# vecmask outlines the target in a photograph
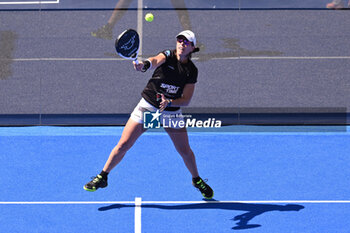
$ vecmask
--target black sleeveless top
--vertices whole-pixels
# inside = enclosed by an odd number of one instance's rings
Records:
[[[160,66],[156,68],[151,78],[141,94],[144,99],[152,105],[158,109],[161,100],[157,99],[157,93],[164,94],[166,98],[172,99],[176,99],[181,97],[183,93],[184,86],[189,83],[193,83],[193,84],[197,82],[198,70],[191,60],[186,63],[182,63],[177,60],[176,54],[176,50],[166,50],[162,52],[166,57],[166,61]],[[164,110],[169,111],[175,111],[179,109],[179,107],[168,107]]]

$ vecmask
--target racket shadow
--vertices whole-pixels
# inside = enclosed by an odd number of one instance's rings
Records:
[[[298,211],[305,208],[305,207],[301,205],[291,204],[281,205],[267,204],[233,203],[210,203],[210,200],[208,203],[190,204],[178,204],[174,205],[164,204],[142,204],[142,208],[151,208],[169,210],[177,210],[200,209],[217,209],[224,210],[243,211],[247,211],[244,214],[238,215],[230,220],[237,221],[235,226],[231,229],[238,230],[248,229],[260,227],[262,226],[259,224],[249,224],[249,220],[250,221],[257,216],[263,214],[267,212],[276,211]],[[136,206],[132,204],[114,204],[109,206],[101,207],[97,210],[102,211],[106,211],[114,209],[129,208],[133,208]]]

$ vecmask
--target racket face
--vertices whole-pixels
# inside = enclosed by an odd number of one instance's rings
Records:
[[[128,29],[119,35],[115,42],[115,47],[117,52],[122,58],[129,59],[136,59],[137,57],[140,42],[138,33],[134,30],[132,29]]]

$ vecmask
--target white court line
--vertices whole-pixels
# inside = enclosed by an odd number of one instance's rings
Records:
[[[28,202],[22,201],[17,202],[15,201],[4,201],[0,202],[0,205],[85,205],[108,204],[132,204],[141,209],[141,204],[219,204],[217,203],[226,204],[232,204],[236,203],[238,204],[242,203],[261,204],[287,203],[312,204],[350,204],[350,200],[242,200],[220,201],[141,201],[141,198],[135,198],[135,201],[26,201]],[[136,216],[136,208],[135,210],[135,218]]]
[[[15,5],[30,4],[58,4],[59,2],[59,0],[55,0],[57,1],[36,1],[26,2],[24,1],[20,2],[22,1],[14,2],[0,2],[0,5]]]
[[[311,59],[350,59],[350,56],[323,56],[325,57],[319,56],[311,57],[303,56],[297,57],[299,56],[288,56],[283,57],[279,56],[281,57],[239,57],[239,59],[271,59],[269,60],[278,59],[294,59],[298,60]]]
[[[0,202],[0,204],[5,205],[87,205],[92,204],[90,205],[101,204],[133,204],[136,202],[132,201],[17,201],[19,202],[14,201],[11,201],[7,202]]]
[[[314,60],[333,59],[350,59],[350,56],[309,56],[311,57],[303,56],[293,56],[265,57],[261,56],[253,57],[246,57],[242,56],[244,57],[218,57],[210,58],[210,60],[241,60],[239,59],[246,60]],[[201,58],[192,58],[195,60],[199,60]]]
[[[141,233],[141,214],[142,204],[219,204],[217,203],[224,204],[276,204],[280,203],[287,204],[293,203],[298,204],[350,204],[350,200],[264,200],[248,201],[244,200],[228,201],[142,201],[141,197],[136,197],[134,201],[76,201],[40,202],[0,202],[0,205],[70,205],[75,204],[79,205],[94,204],[131,204],[135,205],[134,224],[134,233]]]
[[[138,0],[137,20],[137,31],[139,35],[140,39],[139,50],[138,56],[142,59],[142,50],[143,32],[143,0]]]
[[[17,62],[30,61],[126,61],[130,62],[131,61],[126,59],[120,58],[19,58],[15,59],[9,59],[9,60]],[[0,60],[2,60],[1,58]]]
[[[134,223],[134,227],[135,233],[141,233],[141,207],[142,199],[140,197],[136,197],[135,200],[135,212]]]
[[[329,57],[216,57],[208,59],[210,60],[241,60],[239,59],[246,60],[328,60],[326,59],[333,60],[350,59],[350,56],[333,56]],[[16,58],[12,59],[0,59],[1,60],[10,60],[14,62],[35,61],[126,61],[130,62],[130,60],[119,58]],[[196,57],[195,57],[191,59],[194,60],[200,60],[200,58]],[[142,55],[142,53],[139,54]]]
[[[156,202],[150,201],[144,201],[141,203],[146,204],[219,204],[217,203],[226,204],[232,204],[237,203],[237,204],[241,203],[262,204],[285,203],[294,203],[315,204],[333,204],[337,203],[344,204],[350,204],[350,200],[254,200],[250,201],[242,200],[235,200],[231,201],[160,201]]]

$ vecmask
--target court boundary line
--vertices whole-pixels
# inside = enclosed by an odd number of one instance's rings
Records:
[[[60,0],[56,0],[54,1],[37,1],[25,2],[21,1],[13,2],[0,2],[0,5],[26,5],[33,4],[31,5],[40,4],[59,4]]]
[[[215,57],[208,59],[208,61],[213,60],[333,60],[350,59],[350,56],[309,56],[311,57],[303,56],[290,56],[268,57],[264,57],[260,56],[252,57],[246,57],[242,56],[244,57]],[[126,61],[130,62],[131,61],[121,58],[70,58],[66,57],[68,58],[24,58],[4,59],[0,59],[1,60],[10,60],[14,62],[37,61]],[[201,58],[199,57],[193,57],[192,60],[201,60]],[[207,61],[207,59],[204,60]]]
[[[137,233],[141,233],[141,209],[142,201],[141,197],[136,197],[135,200],[135,207],[134,224],[134,232]]]
[[[205,201],[142,201],[141,198],[135,198],[135,201],[1,201],[0,205],[85,205],[108,204],[132,204],[141,208],[142,208],[142,204],[239,204],[243,203],[248,204],[270,204],[287,203],[310,204],[350,204],[350,200],[242,200],[220,201],[214,201],[216,200],[210,201],[211,200]]]
[[[143,37],[143,7],[143,0],[138,0],[137,2],[138,6],[137,17],[137,31],[139,35],[140,39],[139,48],[138,56],[141,60],[142,59],[142,55]]]
[[[240,7],[232,8],[219,8],[221,7],[215,8],[211,7],[201,8],[190,8],[192,7],[186,8],[154,8],[150,7],[150,8],[143,7],[143,9],[146,9],[150,11],[173,11],[177,10],[198,11],[332,11],[332,9],[329,9],[325,7],[295,8],[262,8],[264,7],[256,8],[238,8]],[[92,8],[86,7],[88,8],[71,8],[49,9],[41,9],[41,11],[112,11],[115,9],[113,8]],[[0,11],[34,11],[37,9],[0,9]],[[141,9],[138,8],[119,8],[119,10],[132,11],[136,11]],[[343,11],[349,10],[349,8],[343,8],[345,9],[340,9]]]

